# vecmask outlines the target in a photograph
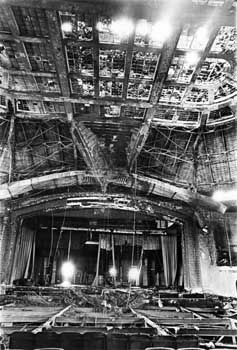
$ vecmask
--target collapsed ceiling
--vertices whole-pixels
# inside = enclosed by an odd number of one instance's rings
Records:
[[[134,196],[134,191],[148,196],[152,194],[164,200],[177,200],[190,205],[203,205],[212,209],[223,210],[209,198],[215,188],[234,188],[237,180],[236,107],[235,2],[230,0],[188,1],[182,0],[178,7],[171,1],[129,1],[112,2],[101,1],[65,2],[60,0],[38,1],[9,0],[1,3],[0,18],[0,159],[1,199],[13,198],[28,192],[45,194],[70,186],[80,193],[88,184],[95,191],[103,193],[117,191]],[[164,18],[171,22],[170,34],[165,32],[166,26],[156,28],[158,19],[161,23]],[[119,26],[118,19],[126,15],[131,27]]]

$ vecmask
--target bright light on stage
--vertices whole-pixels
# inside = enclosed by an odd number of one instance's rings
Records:
[[[69,281],[73,277],[75,270],[75,266],[69,261],[65,262],[64,262],[62,266],[61,271],[63,278],[64,281]]]
[[[114,266],[109,269],[109,273],[111,277],[116,277],[117,275],[117,270]]]
[[[60,285],[65,288],[69,288],[71,286],[71,282],[67,280],[63,281]]]
[[[62,22],[61,28],[63,32],[67,33],[71,33],[73,29],[73,26],[71,22],[64,22],[63,24]]]
[[[138,280],[140,272],[138,268],[134,266],[135,267],[131,267],[128,272],[128,277],[129,281],[134,281]]]

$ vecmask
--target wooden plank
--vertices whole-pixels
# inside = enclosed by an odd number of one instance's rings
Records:
[[[207,318],[209,319],[160,319],[156,321],[160,324],[171,325],[177,325],[188,324],[192,325],[192,324],[196,326],[197,325],[208,325],[206,326],[215,325],[222,325],[229,326],[230,323],[228,319],[211,319]]]
[[[153,328],[156,329],[158,335],[165,336],[165,335],[169,335],[169,332],[165,329],[161,328],[157,323],[151,320],[151,318],[149,318],[146,316],[140,313],[139,313],[130,307],[131,310],[134,315],[136,315],[136,317],[143,319],[146,325],[148,325]]]
[[[40,307],[27,307],[25,308],[14,308],[10,309],[6,308],[5,310],[1,310],[0,317],[0,323],[41,323],[43,322],[56,313],[56,315],[60,309],[61,311],[61,308],[57,308],[53,307],[49,308]]]
[[[90,324],[105,325],[109,324],[110,325],[126,325],[131,324],[131,325],[136,323],[143,324],[143,320],[139,318],[132,317],[126,318],[120,317],[122,318],[117,318],[113,317],[109,318],[110,317],[104,318],[98,317],[94,317],[83,315],[85,316],[79,317],[71,317],[73,316],[67,317],[63,316],[61,317],[57,317],[55,321],[56,324],[62,323],[65,324],[82,324],[80,323],[86,324]]]
[[[2,325],[22,323],[40,323],[44,322],[49,318],[44,316],[29,315],[27,316],[16,315],[14,316],[0,316],[0,324]]]
[[[229,337],[237,337],[237,332],[236,330],[228,329],[210,329],[212,328],[204,329],[198,329],[200,330],[194,329],[190,329],[190,327],[188,330],[188,334],[191,335],[196,335],[204,337],[207,336],[220,337],[218,336]]]
[[[180,319],[186,318],[190,319],[191,318],[189,313],[185,312],[170,311],[159,309],[161,310],[152,310],[136,309],[136,311],[149,317],[166,318],[182,318]]]
[[[70,309],[73,306],[71,305],[70,305],[65,308],[64,308],[57,313],[51,317],[45,322],[40,326],[36,328],[31,332],[35,334],[36,334],[40,332],[45,328],[47,329],[53,325],[55,324],[55,322],[56,318],[60,316]]]

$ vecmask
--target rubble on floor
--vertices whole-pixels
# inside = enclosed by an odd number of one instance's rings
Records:
[[[70,288],[54,287],[20,287],[8,288],[5,295],[0,295],[0,304],[1,312],[0,316],[2,340],[10,344],[10,349],[20,348],[21,335],[26,338],[28,333],[31,339],[24,349],[31,350],[38,346],[37,339],[45,335],[46,342],[45,346],[52,346],[52,342],[48,338],[52,338],[54,333],[61,339],[65,338],[63,334],[77,335],[84,343],[88,333],[95,332],[105,337],[102,343],[107,343],[111,337],[127,336],[130,349],[136,348],[131,346],[133,337],[136,335],[146,345],[140,345],[135,349],[144,349],[149,346],[163,346],[168,343],[174,348],[202,345],[203,348],[237,348],[237,300],[233,298],[226,298],[201,294],[179,293],[172,290],[142,289],[137,287],[125,288],[110,288],[82,286],[71,286]],[[65,349],[74,349],[61,344],[57,345]],[[180,340],[182,347],[178,344]],[[107,350],[111,348],[107,345]]]

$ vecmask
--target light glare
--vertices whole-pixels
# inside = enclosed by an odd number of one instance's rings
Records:
[[[158,41],[156,40],[162,41],[164,42],[170,35],[172,30],[171,27],[170,23],[162,21],[159,21],[154,24],[151,31],[151,39],[154,41]]]
[[[193,65],[197,64],[197,63],[199,60],[200,59],[199,55],[195,52],[188,52],[185,57],[186,64],[187,62],[188,64]]]
[[[63,23],[62,23],[61,27],[63,32],[68,33],[72,32],[73,28],[73,26],[71,22],[65,22]]]
[[[237,202],[237,189],[233,190],[225,191],[217,191],[214,193],[212,198],[217,201],[221,202],[223,201],[227,201],[236,200]]]
[[[132,21],[126,18],[123,18],[119,19],[112,21],[111,26],[111,31],[115,34],[121,37],[127,37],[132,33],[134,26]]]
[[[131,281],[136,281],[139,277],[139,269],[136,267],[131,267],[128,272],[128,279]]]
[[[207,40],[208,32],[207,27],[203,26],[204,27],[200,27],[196,32],[196,35],[195,35],[197,39],[197,40],[202,41],[203,41]]]
[[[104,28],[104,26],[102,22],[100,20],[96,25],[96,29],[100,32],[102,32]]]
[[[63,287],[67,288],[71,286],[71,282],[67,280],[66,280],[62,282],[61,285]]]
[[[117,275],[117,271],[115,267],[111,267],[109,270],[109,273],[111,277],[116,277]]]
[[[68,262],[64,262],[62,265],[62,269],[61,270],[63,278],[63,279],[68,281],[69,280],[73,277],[75,269],[74,265],[69,261]]]
[[[146,36],[150,31],[151,27],[149,23],[144,19],[143,19],[139,21],[138,22],[136,26],[136,34],[142,36]]]

